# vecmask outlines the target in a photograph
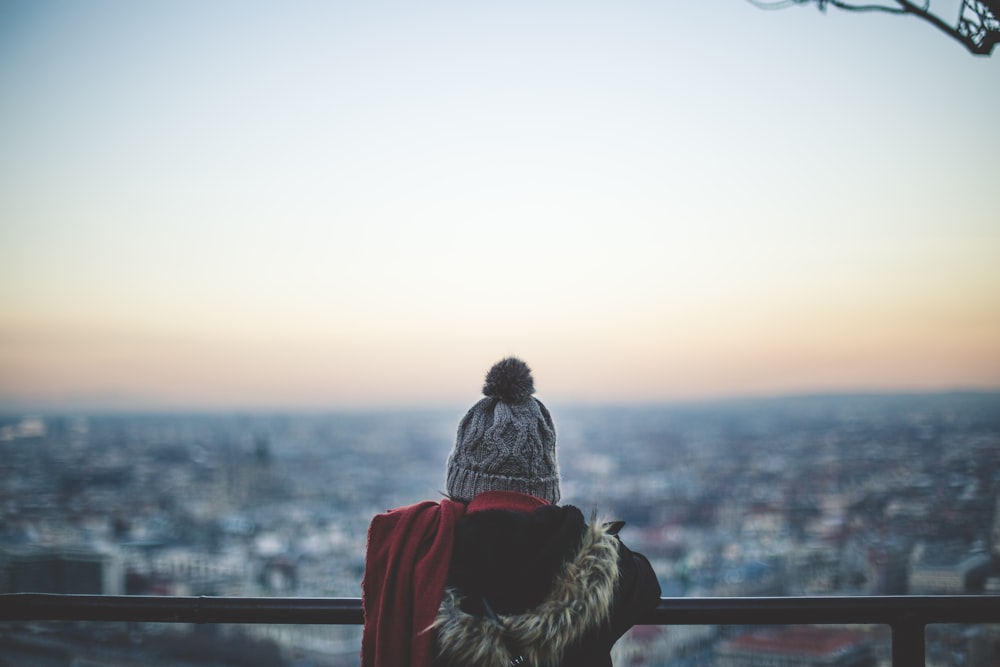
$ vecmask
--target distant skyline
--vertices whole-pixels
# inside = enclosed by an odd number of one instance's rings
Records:
[[[909,17],[816,10],[813,5],[766,12],[743,0],[674,3],[512,2],[69,2],[42,0],[0,6],[0,411],[65,406],[254,409],[318,409],[467,403],[475,399],[488,366],[506,354],[521,356],[534,369],[539,398],[564,402],[650,402],[846,391],[929,391],[1000,388],[1000,125],[1000,56],[977,58],[929,25]],[[958,5],[936,1],[931,7],[945,15]]]

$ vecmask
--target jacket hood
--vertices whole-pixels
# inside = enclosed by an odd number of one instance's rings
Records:
[[[462,607],[463,593],[455,587],[447,587],[435,621],[431,629],[437,632],[436,640],[439,654],[452,663],[508,667],[512,657],[507,646],[516,646],[530,665],[540,667],[559,664],[565,652],[588,634],[609,620],[619,576],[619,541],[616,536],[618,525],[593,522],[584,529],[579,547],[557,572],[549,595],[537,606],[522,613],[502,614],[494,618],[467,613]]]

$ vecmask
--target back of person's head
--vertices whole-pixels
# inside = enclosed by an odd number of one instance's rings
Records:
[[[529,367],[520,359],[508,357],[496,363],[488,372],[482,391],[485,397],[477,402],[466,414],[459,424],[455,446],[448,459],[447,474],[447,492],[452,499],[468,501],[483,491],[511,491],[531,495],[555,504],[560,500],[559,473],[555,450],[556,434],[553,421],[546,407],[534,396],[534,381]]]

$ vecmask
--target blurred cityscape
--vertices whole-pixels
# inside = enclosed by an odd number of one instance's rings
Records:
[[[651,558],[665,596],[1000,594],[1000,393],[806,397],[668,406],[550,407],[558,428],[563,502],[607,518],[627,520],[622,539]],[[10,415],[0,418],[0,591],[167,595],[359,597],[368,520],[388,508],[443,496],[445,464],[463,408],[454,410],[313,414],[232,414]],[[149,665],[357,665],[361,627],[253,625],[240,627],[81,623],[0,623],[0,667],[28,665],[81,667]],[[759,628],[639,626],[616,646],[616,665],[782,665],[888,666],[888,630],[868,626]],[[1000,628],[993,626],[932,626],[928,631],[928,665],[980,667],[1000,664]]]

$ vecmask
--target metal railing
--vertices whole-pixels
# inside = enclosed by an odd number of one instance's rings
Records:
[[[1000,596],[900,596],[663,598],[657,607],[640,620],[644,625],[782,625],[815,624],[880,624],[891,628],[892,667],[912,667],[925,664],[925,629],[928,624],[975,624],[1000,623]],[[355,625],[363,622],[360,598],[193,597],[121,596],[14,593],[0,595],[0,621],[106,621],[184,623],[281,624],[318,624]]]

